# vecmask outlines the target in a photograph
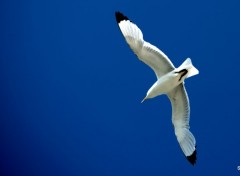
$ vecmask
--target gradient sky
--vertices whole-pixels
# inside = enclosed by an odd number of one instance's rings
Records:
[[[240,175],[236,167],[240,165],[240,105],[239,101],[240,27],[240,0],[205,0],[199,1],[185,0],[131,1],[123,0],[119,1],[53,0],[26,0],[22,1],[2,0],[0,4],[0,137],[0,176],[41,176],[45,175],[112,176],[127,176],[192,175],[196,176],[211,175]],[[140,27],[146,40],[158,47],[169,57],[175,66],[179,66],[188,56],[201,73],[185,81],[191,104],[191,130],[197,139],[198,160],[194,167],[186,160],[175,137],[171,122],[171,104],[165,95],[140,103],[147,91],[156,79],[151,69],[136,58],[124,40],[115,20],[114,11],[121,11]]]

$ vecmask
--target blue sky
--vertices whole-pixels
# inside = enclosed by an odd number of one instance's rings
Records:
[[[239,91],[240,87],[239,80],[240,2],[236,0],[203,0],[198,2],[189,0],[177,1],[85,1],[48,0],[34,1],[27,0],[23,1],[3,0],[0,4],[0,82],[0,135],[1,143],[0,147],[1,175],[22,175],[26,176],[59,175],[105,176],[150,175],[239,175],[237,168],[240,164],[240,142]],[[124,40],[115,20],[114,11],[121,11],[140,27],[146,40],[160,48],[172,61],[175,66],[179,66],[187,57],[191,58],[194,65],[199,69],[200,74],[185,81],[191,104],[191,130],[197,139],[198,160],[194,167],[186,160],[176,140],[171,123],[171,105],[166,96],[160,96],[140,104],[147,91],[156,79],[151,69],[137,59]]]

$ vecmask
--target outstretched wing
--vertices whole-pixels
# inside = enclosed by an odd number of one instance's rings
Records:
[[[141,31],[136,25],[120,12],[115,13],[118,24],[122,33],[130,47],[137,56],[142,61],[153,69],[157,77],[158,78],[159,78],[163,75],[171,71],[175,68],[174,66],[167,56],[160,50],[156,47],[147,42],[144,41],[142,32]]]
[[[171,92],[167,94],[171,102],[172,106],[172,122],[174,126],[175,134],[182,150],[185,155],[189,161],[193,166],[196,162],[196,141],[193,135],[189,130],[190,128],[189,124],[190,116],[190,109],[188,96],[184,86],[183,83],[182,83],[171,91]]]

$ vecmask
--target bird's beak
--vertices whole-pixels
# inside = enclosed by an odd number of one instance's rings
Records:
[[[148,98],[146,97],[140,102],[142,103]]]

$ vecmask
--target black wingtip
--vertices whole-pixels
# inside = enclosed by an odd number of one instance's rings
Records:
[[[119,23],[124,20],[127,20],[125,21],[129,20],[128,17],[124,16],[121,12],[117,11],[116,10],[115,14],[117,22]]]
[[[196,164],[197,156],[196,158],[197,153],[196,148],[192,155],[188,156],[187,157],[188,161],[193,165]]]

